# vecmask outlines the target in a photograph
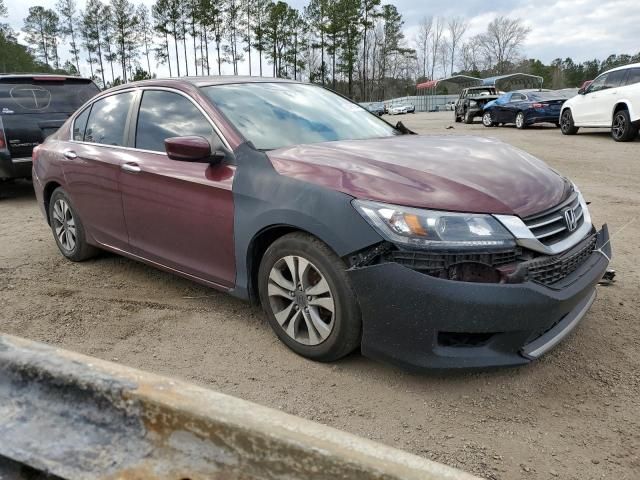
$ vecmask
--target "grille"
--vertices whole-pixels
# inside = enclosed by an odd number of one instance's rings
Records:
[[[484,252],[472,253],[466,252],[462,253],[456,252],[434,252],[412,251],[401,251],[397,250],[386,253],[386,260],[395,262],[412,269],[432,275],[441,271],[445,271],[454,265],[464,263],[477,263],[497,267],[502,265],[511,264],[516,262],[521,252],[518,248],[505,250],[492,251],[491,253]]]
[[[593,252],[596,245],[597,237],[595,234],[586,239],[573,249],[566,253],[558,256],[544,257],[527,262],[527,266],[529,278],[534,281],[546,285],[551,285],[565,278],[577,269]]]
[[[538,240],[545,245],[551,245],[560,241],[567,237],[584,223],[584,213],[579,200],[578,192],[573,192],[571,196],[559,205],[551,209],[541,213],[525,218],[524,222]],[[574,229],[569,231],[565,217],[566,210],[572,210],[577,223]]]

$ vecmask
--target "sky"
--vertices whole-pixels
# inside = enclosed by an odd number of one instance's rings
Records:
[[[444,2],[437,2],[425,0],[396,0],[388,3],[394,3],[405,20],[405,34],[409,45],[413,48],[420,20],[426,16],[460,16],[469,19],[468,37],[483,32],[488,22],[500,15],[521,19],[532,30],[523,47],[523,54],[528,58],[537,58],[548,64],[554,59],[571,57],[578,62],[596,58],[603,59],[613,53],[623,53],[634,54],[640,52],[640,0],[459,0]],[[47,8],[54,8],[56,0],[5,0],[9,13],[8,22],[15,31],[19,31],[30,6],[39,4]],[[309,0],[288,0],[291,6],[302,9]],[[166,65],[158,68],[158,76],[168,76]],[[249,73],[246,60],[239,68],[241,74]],[[223,65],[223,73],[231,74],[231,65]],[[257,70],[257,60],[253,58],[254,75]],[[83,74],[88,74],[88,67],[82,66]],[[83,8],[85,0],[78,0],[78,5]],[[143,0],[149,7],[154,0]],[[266,66],[266,75],[271,70]]]

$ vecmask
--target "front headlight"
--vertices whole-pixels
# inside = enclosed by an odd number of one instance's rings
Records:
[[[472,106],[477,106],[477,101],[471,100],[470,99],[469,105]]]
[[[362,200],[353,200],[353,204],[357,211],[386,239],[393,243],[420,248],[449,248],[492,247],[515,247],[514,237],[493,217],[487,214],[459,213],[427,210]]]

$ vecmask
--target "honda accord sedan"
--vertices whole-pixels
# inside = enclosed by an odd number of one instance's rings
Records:
[[[88,102],[34,151],[33,175],[37,198],[60,252],[71,261],[87,260],[102,249],[132,258],[244,299],[260,302],[276,335],[296,353],[314,360],[333,361],[360,347],[364,355],[414,369],[523,365],[545,354],[577,326],[595,299],[596,287],[612,257],[607,228],[594,229],[586,202],[577,186],[533,156],[496,140],[463,136],[419,136],[400,124],[393,126],[351,101],[318,86],[277,79],[217,77],[143,81],[109,89]]]

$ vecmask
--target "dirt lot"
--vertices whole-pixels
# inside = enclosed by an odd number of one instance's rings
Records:
[[[236,396],[317,421],[491,478],[640,479],[640,232],[640,141],[618,145],[604,132],[592,132],[564,138],[556,128],[532,128],[526,131],[458,124],[450,130],[452,113],[396,116],[421,133],[494,135],[541,157],[576,181],[588,198],[596,224],[607,222],[612,230],[617,284],[599,288],[599,298],[575,334],[540,361],[525,368],[447,375],[414,375],[368,360],[356,354],[333,365],[312,363],[294,355],[275,338],[259,309],[190,282],[108,253],[82,265],[63,260],[39,211],[29,184],[21,183],[5,188],[0,201],[0,330],[167,375],[181,377]]]

